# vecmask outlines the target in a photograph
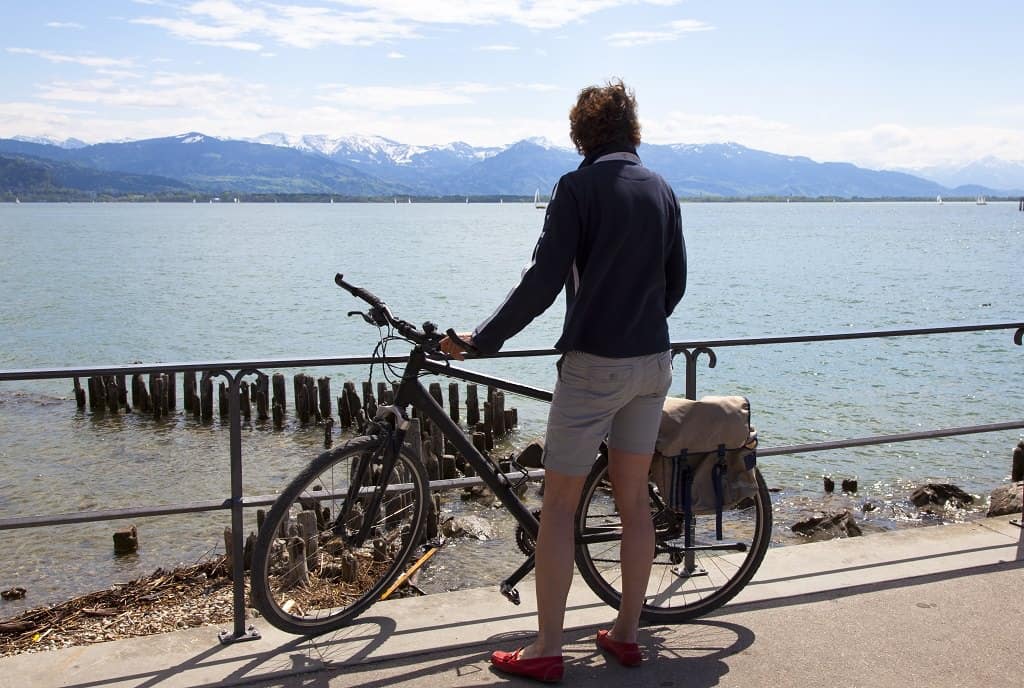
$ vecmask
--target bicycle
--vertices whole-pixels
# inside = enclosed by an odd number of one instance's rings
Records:
[[[540,513],[531,512],[515,493],[528,471],[503,472],[491,458],[479,452],[418,379],[424,374],[437,374],[485,384],[550,403],[551,392],[454,367],[438,348],[444,335],[429,321],[419,328],[395,316],[383,301],[364,289],[348,284],[339,273],[335,283],[369,305],[368,312],[352,311],[383,332],[373,358],[384,366],[386,343],[399,339],[413,344],[392,404],[380,405],[367,434],[317,456],[278,496],[260,528],[253,553],[251,586],[254,604],[271,625],[293,634],[316,635],[345,626],[368,608],[405,572],[422,540],[428,510],[434,508],[425,468],[405,442],[410,406],[437,425],[518,523],[516,540],[527,559],[500,584],[500,592],[517,605],[520,601],[516,586],[533,568]],[[652,482],[649,489],[656,539],[654,566],[641,616],[648,622],[677,623],[704,615],[732,599],[753,577],[769,545],[772,518],[770,496],[762,476],[757,472],[757,493],[749,503],[723,513],[722,536],[716,536],[715,516],[682,515],[668,509]],[[583,579],[599,598],[617,609],[620,600],[618,546],[622,534],[607,476],[608,454],[603,446],[586,480],[574,523],[576,564]],[[451,329],[445,334],[461,342]]]

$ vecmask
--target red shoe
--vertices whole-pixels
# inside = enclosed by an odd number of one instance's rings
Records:
[[[561,681],[564,671],[564,657],[560,655],[525,659],[519,657],[523,648],[520,648],[513,652],[494,651],[491,656],[491,663],[498,670],[506,673],[525,677],[548,683],[553,683]]]
[[[628,667],[635,667],[641,664],[643,657],[638,644],[636,643],[629,643],[616,641],[609,637],[609,632],[606,630],[599,630],[596,637],[596,642],[598,647],[614,655],[618,662],[622,665]]]

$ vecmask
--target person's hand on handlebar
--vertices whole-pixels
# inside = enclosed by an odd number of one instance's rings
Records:
[[[466,348],[462,343],[453,340],[449,335],[440,341],[440,347],[442,352],[450,357],[460,361],[465,360]],[[459,333],[457,337],[467,344],[473,345],[472,333]]]

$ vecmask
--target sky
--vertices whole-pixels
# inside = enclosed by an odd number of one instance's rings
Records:
[[[963,163],[988,156],[1024,161],[1024,2],[1016,0],[964,2],[895,0],[744,1],[648,0],[139,0],[47,1],[0,0],[0,136],[74,137],[90,143],[169,136],[194,131],[220,137],[252,137],[267,133],[382,136],[404,143],[429,145],[461,141],[477,146],[497,146],[536,136],[569,148],[567,114],[580,88],[619,77],[636,92],[645,142],[657,143],[733,142],[771,152],[892,169]]]

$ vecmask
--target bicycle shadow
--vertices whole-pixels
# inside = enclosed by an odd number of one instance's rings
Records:
[[[261,681],[262,686],[283,688],[328,686],[333,681],[343,677],[345,684],[374,688],[422,685],[425,680],[444,686],[513,685],[537,685],[531,680],[503,675],[490,666],[489,653],[495,649],[515,649],[533,640],[532,632],[497,633],[472,644],[403,658],[398,657],[371,664],[358,663],[357,657],[367,655],[384,640],[369,643],[354,653],[350,652],[353,638],[323,637],[304,641],[289,653],[293,671],[307,671],[315,664],[314,672]],[[636,685],[640,680],[645,685],[673,686],[684,676],[687,688],[705,688],[718,685],[730,668],[724,659],[748,649],[755,641],[755,634],[747,628],[730,622],[711,620],[673,626],[654,626],[641,629],[640,641],[648,656],[641,669],[623,667],[597,649],[594,643],[597,626],[568,630],[565,635],[566,681],[589,682],[596,686],[615,685]]]

